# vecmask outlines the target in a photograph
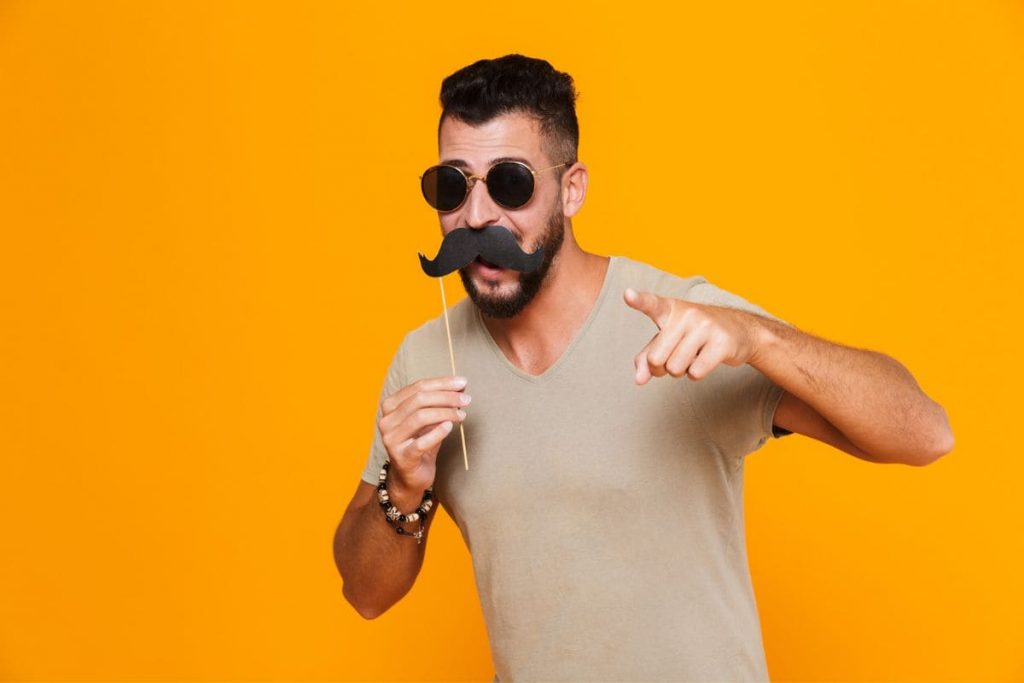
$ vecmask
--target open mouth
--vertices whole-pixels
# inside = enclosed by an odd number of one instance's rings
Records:
[[[492,269],[499,270],[502,268],[497,265],[485,260],[478,256],[475,260],[475,262],[485,266]]]

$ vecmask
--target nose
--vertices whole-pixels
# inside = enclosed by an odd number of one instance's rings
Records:
[[[474,181],[464,205],[466,224],[472,228],[482,228],[498,221],[500,217],[499,208],[490,196],[487,189],[485,181],[480,178]]]

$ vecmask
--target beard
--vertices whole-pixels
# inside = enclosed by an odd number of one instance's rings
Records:
[[[520,272],[518,281],[513,292],[505,297],[480,291],[468,272],[469,266],[458,269],[466,293],[485,316],[496,318],[511,318],[517,315],[537,294],[562,244],[564,236],[564,217],[560,211],[560,202],[556,202],[555,208],[548,216],[546,227],[540,243],[544,248],[544,255],[541,265],[535,271],[527,273]],[[524,250],[531,252],[536,249],[536,245]]]

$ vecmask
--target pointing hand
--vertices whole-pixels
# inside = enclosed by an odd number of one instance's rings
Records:
[[[674,377],[688,376],[694,380],[702,379],[721,363],[736,367],[750,361],[757,351],[758,338],[754,314],[733,308],[693,303],[648,292],[626,289],[624,295],[627,305],[649,316],[660,329],[634,358],[637,384],[644,384],[653,376],[658,377],[668,374]]]

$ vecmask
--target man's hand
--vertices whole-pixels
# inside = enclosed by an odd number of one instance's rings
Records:
[[[463,422],[466,415],[464,409],[471,397],[465,393],[466,381],[452,376],[438,376],[419,380],[401,388],[381,401],[382,413],[378,426],[391,463],[389,474],[389,491],[392,502],[403,512],[411,512],[418,504],[425,490],[433,484],[436,471],[436,460],[442,441],[451,431],[456,423]]]
[[[699,304],[626,288],[624,295],[627,304],[649,316],[660,329],[634,359],[637,384],[644,384],[653,376],[671,375],[675,377],[688,376],[696,381],[702,379],[721,363],[736,367],[748,362],[756,355],[760,338],[755,316],[748,312],[725,307]]]

